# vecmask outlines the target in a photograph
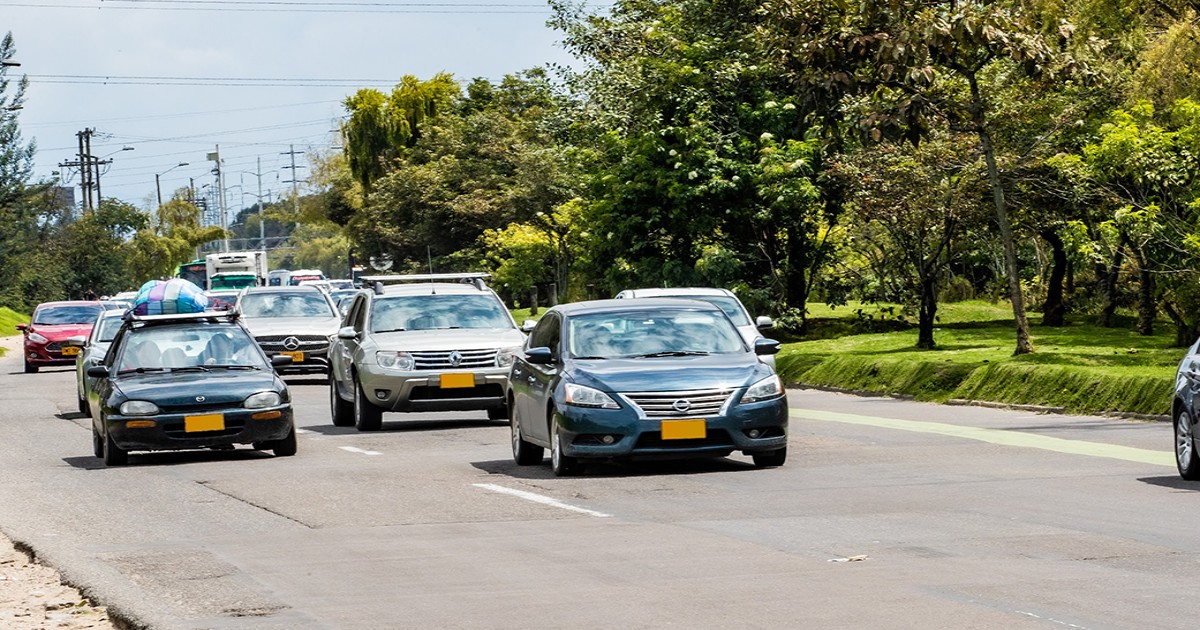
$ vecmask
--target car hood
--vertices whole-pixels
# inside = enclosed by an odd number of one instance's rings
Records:
[[[372,336],[379,349],[390,350],[425,351],[487,349],[521,346],[525,340],[524,333],[514,328],[509,329],[449,329],[377,333]]]
[[[86,337],[90,335],[93,324],[66,324],[64,325],[35,325],[26,330],[31,333],[35,332],[45,337],[51,341],[57,341],[76,336],[81,336]]]
[[[251,394],[264,391],[282,391],[274,373],[266,369],[262,371],[215,371],[203,374],[155,372],[121,375],[114,381],[114,385],[128,400],[146,400],[162,406],[182,406],[195,405],[197,396],[204,396],[204,405],[239,404]]]
[[[747,386],[771,375],[771,369],[758,361],[756,355],[749,353],[679,357],[590,360],[571,360],[566,371],[567,378],[574,382],[610,392],[642,392],[714,389],[732,389]]]
[[[243,318],[242,320],[247,329],[255,336],[276,335],[318,335],[329,336],[336,333],[340,324],[340,319],[333,317],[287,317],[283,318]]]

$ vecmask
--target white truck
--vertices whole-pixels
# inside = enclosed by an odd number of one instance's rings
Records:
[[[236,289],[266,285],[268,272],[266,251],[246,251],[208,254],[206,258],[208,290]]]

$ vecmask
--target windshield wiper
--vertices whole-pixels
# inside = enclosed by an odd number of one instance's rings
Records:
[[[391,329],[378,331],[374,331],[375,334],[378,334],[394,332],[403,332],[408,330],[405,328],[394,328],[396,329]]]
[[[217,364],[215,365],[208,365],[207,368],[212,369],[241,370],[262,370],[263,368],[259,366],[239,364]]]
[[[632,358],[646,358],[669,357],[692,356],[700,356],[712,354],[710,352],[698,351],[662,351],[658,352],[635,355]]]
[[[610,357],[598,356],[574,356],[573,359],[578,360],[604,360]]]
[[[164,368],[174,372],[192,372],[197,371],[204,372],[208,372],[212,371],[209,368],[201,366],[182,366],[178,367]]]
[[[118,371],[118,374],[140,373],[155,372],[165,372],[169,370],[169,368],[159,367],[150,368],[144,367],[139,367],[135,368],[130,368]]]

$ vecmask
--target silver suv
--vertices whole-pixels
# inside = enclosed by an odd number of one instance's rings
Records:
[[[355,426],[361,431],[379,430],[383,411],[405,412],[487,410],[489,419],[507,419],[505,391],[512,359],[526,339],[497,295],[483,281],[487,273],[363,277],[364,286],[372,288],[356,296],[330,346],[330,400],[334,426]]]

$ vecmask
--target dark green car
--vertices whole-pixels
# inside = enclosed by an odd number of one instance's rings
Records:
[[[273,368],[290,363],[290,357],[279,356],[269,360],[233,313],[206,312],[197,314],[146,316],[127,315],[102,364],[87,368],[87,376],[99,379],[90,394],[94,454],[110,466],[127,464],[128,452],[232,447],[241,443],[282,456],[295,455],[297,447],[290,393]]]

